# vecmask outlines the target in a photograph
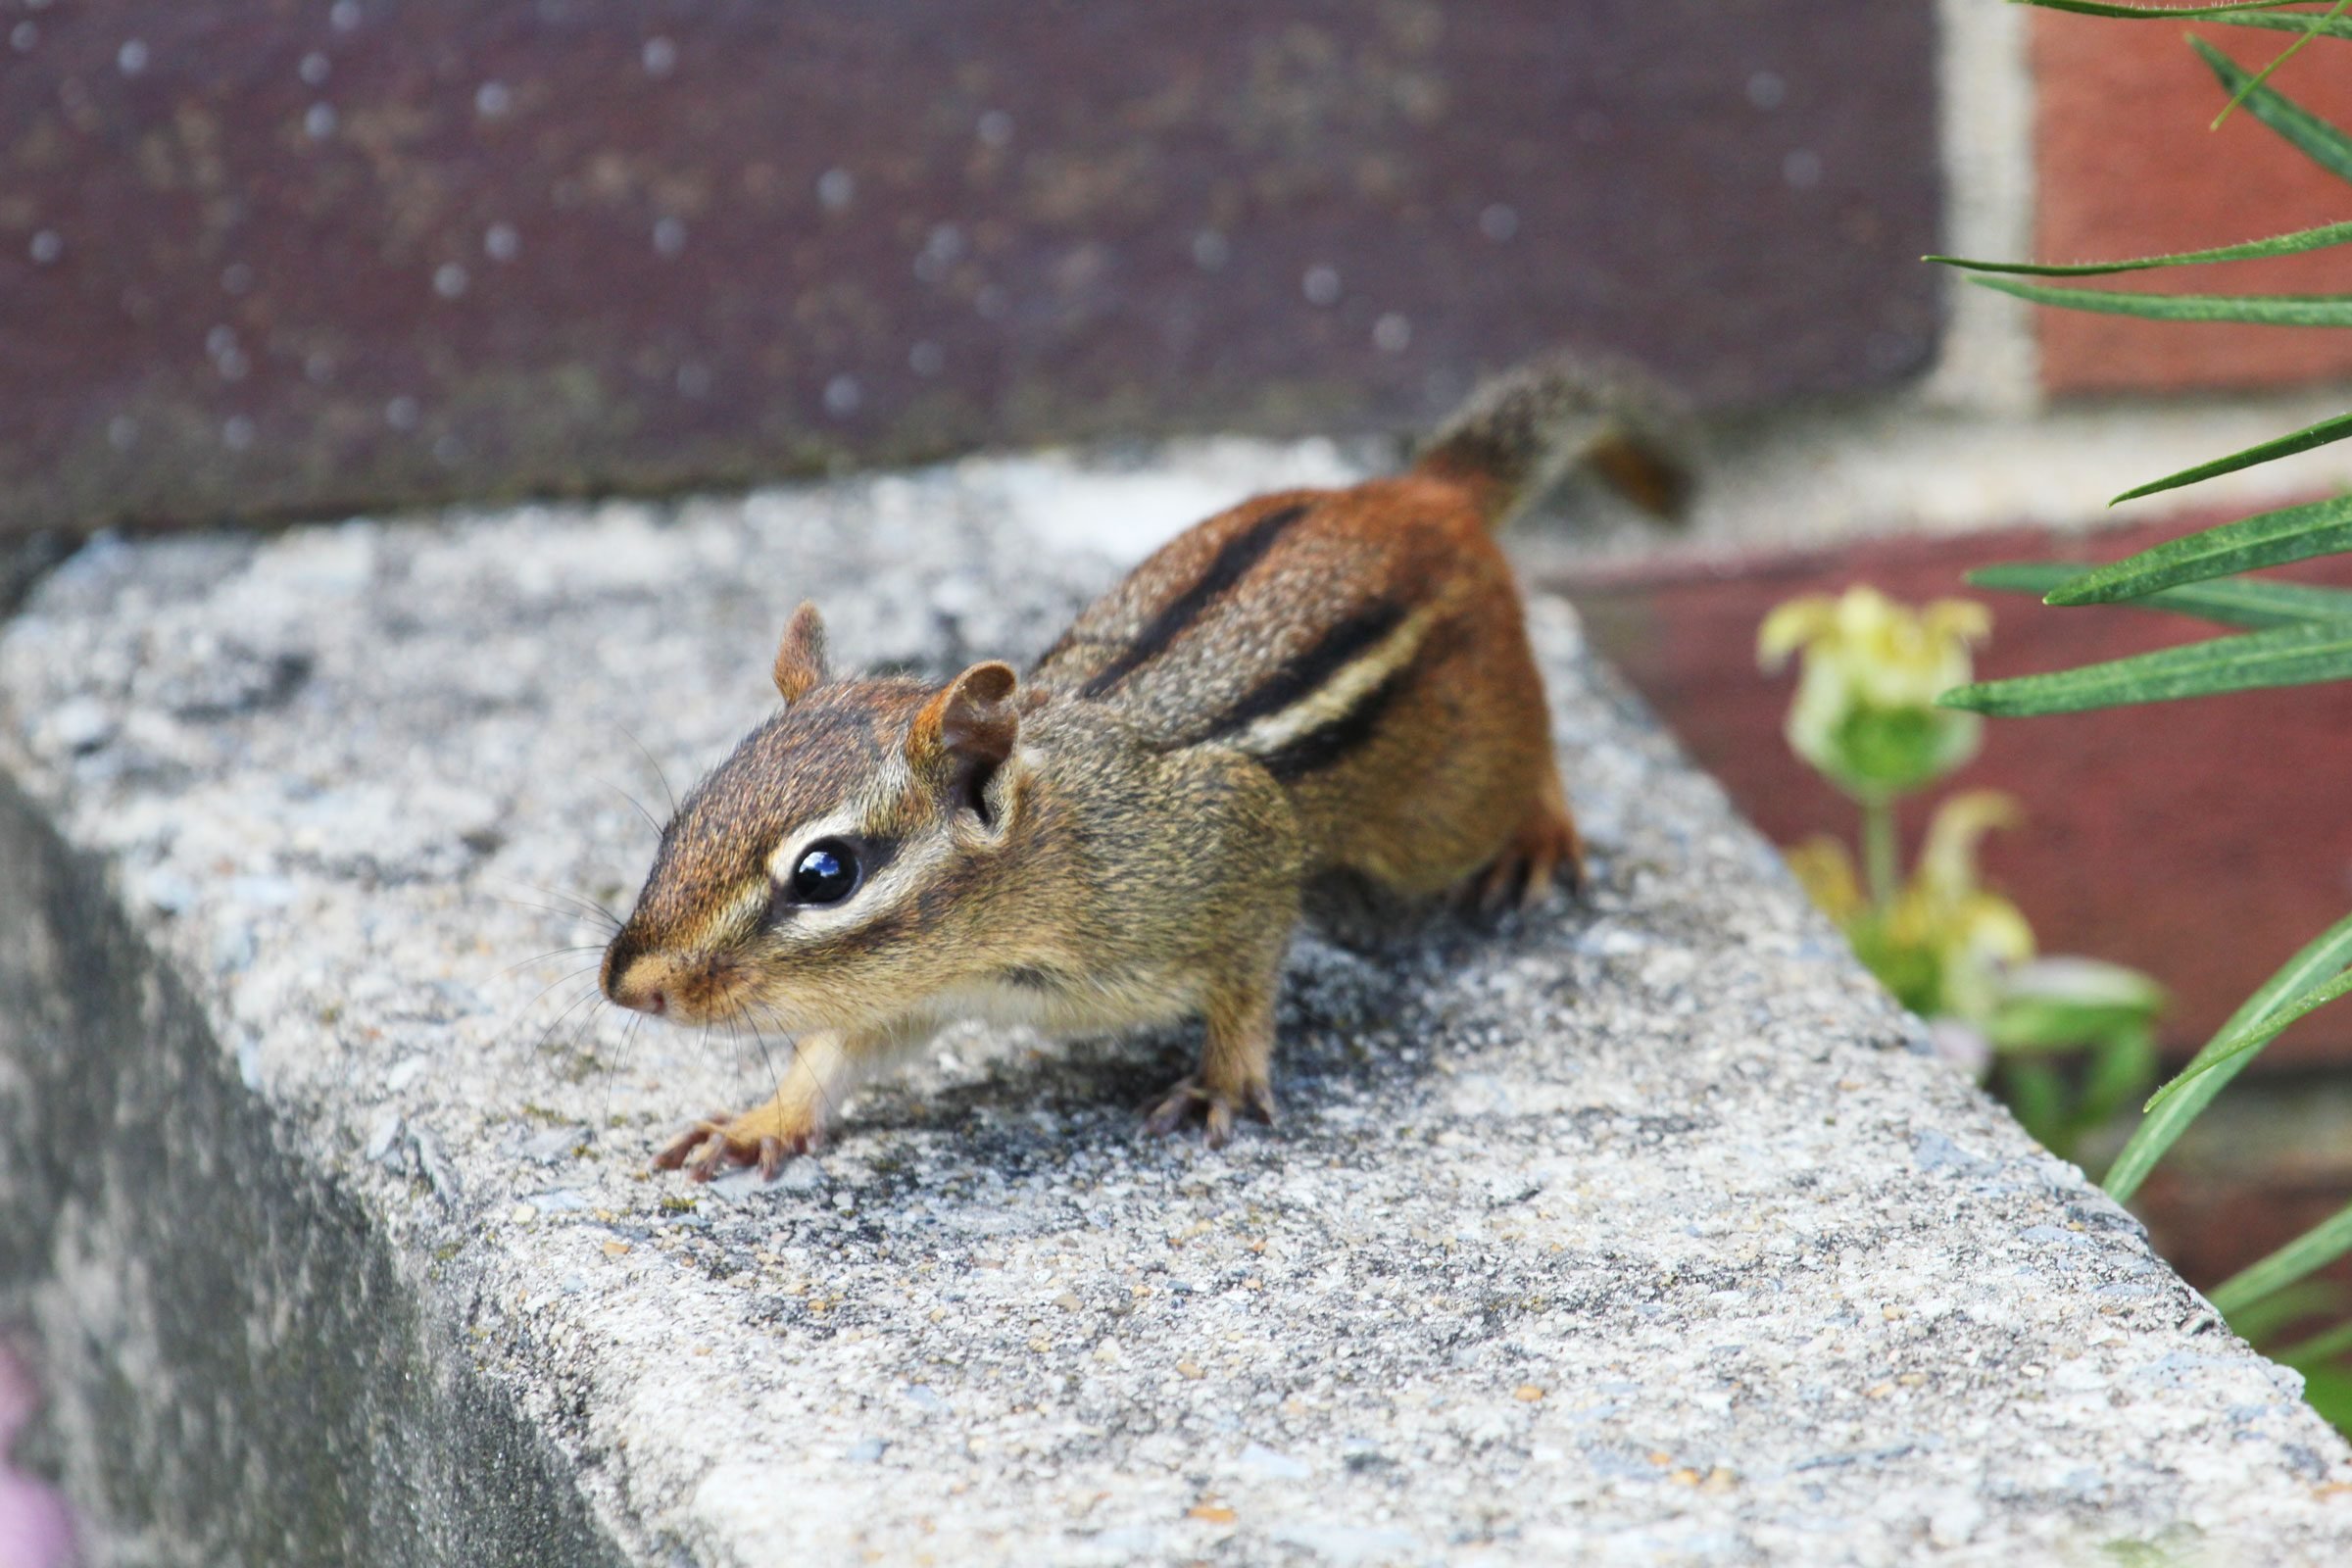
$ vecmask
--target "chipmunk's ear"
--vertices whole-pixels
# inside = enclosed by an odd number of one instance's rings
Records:
[[[1019,712],[1011,700],[1017,680],[1013,670],[1002,662],[991,661],[969,666],[924,706],[915,718],[907,749],[910,761],[939,780],[954,809],[969,809],[991,833],[1001,831],[1000,813],[1006,809],[1004,790],[990,790],[1018,740]]]
[[[1018,678],[1010,666],[997,660],[973,664],[955,678],[918,712],[908,742],[909,757],[919,763],[952,758],[969,766],[991,769],[1010,756],[1018,734],[1019,715],[1011,698]]]
[[[806,601],[799,606],[781,638],[772,672],[775,685],[788,706],[827,679],[825,634],[821,619],[813,604]]]

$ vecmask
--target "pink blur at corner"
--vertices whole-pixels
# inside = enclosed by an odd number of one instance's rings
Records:
[[[6,1467],[4,1461],[18,1432],[37,1405],[38,1395],[29,1376],[15,1355],[0,1348],[0,1568],[69,1568],[76,1561],[71,1518],[62,1499],[53,1489],[33,1477]]]

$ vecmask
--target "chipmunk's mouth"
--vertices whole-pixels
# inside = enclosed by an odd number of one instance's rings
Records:
[[[599,983],[606,997],[618,1006],[672,1022],[692,1025],[719,1020],[742,1011],[749,990],[742,967],[716,955],[678,956],[636,949],[623,932],[608,950]]]

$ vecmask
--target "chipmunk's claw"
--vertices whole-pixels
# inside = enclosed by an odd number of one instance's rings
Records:
[[[1239,1092],[1205,1086],[1197,1073],[1178,1081],[1160,1098],[1146,1107],[1144,1127],[1151,1135],[1164,1138],[1196,1119],[1202,1125],[1204,1143],[1211,1149],[1221,1148],[1230,1140],[1237,1112],[1271,1127],[1276,1122],[1276,1108],[1269,1082],[1260,1081],[1244,1086]]]
[[[788,1157],[814,1151],[821,1141],[815,1131],[789,1136],[759,1130],[752,1117],[713,1112],[664,1147],[652,1160],[656,1170],[683,1169],[690,1180],[707,1184],[731,1166],[757,1166],[762,1181],[774,1181]]]
[[[1573,895],[1581,889],[1584,879],[1582,844],[1572,823],[1565,815],[1545,812],[1531,820],[1490,865],[1467,880],[1458,892],[1458,906],[1465,915],[1492,922],[1510,908],[1533,909],[1544,904],[1557,887]]]

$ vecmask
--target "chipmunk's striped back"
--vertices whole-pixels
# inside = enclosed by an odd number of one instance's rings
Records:
[[[1490,530],[1581,458],[1606,458],[1602,472],[1646,502],[1679,495],[1681,475],[1628,397],[1622,373],[1597,382],[1582,367],[1556,363],[1493,383],[1444,426],[1411,472],[1343,490],[1282,493],[1256,498],[1179,536],[1081,615],[1034,673],[1047,690],[1113,706],[1157,746],[1222,745],[1251,756],[1285,785],[1301,814],[1311,864],[1350,868],[1420,893],[1457,881],[1491,857],[1550,769],[1541,686],[1526,646],[1518,595]]]

